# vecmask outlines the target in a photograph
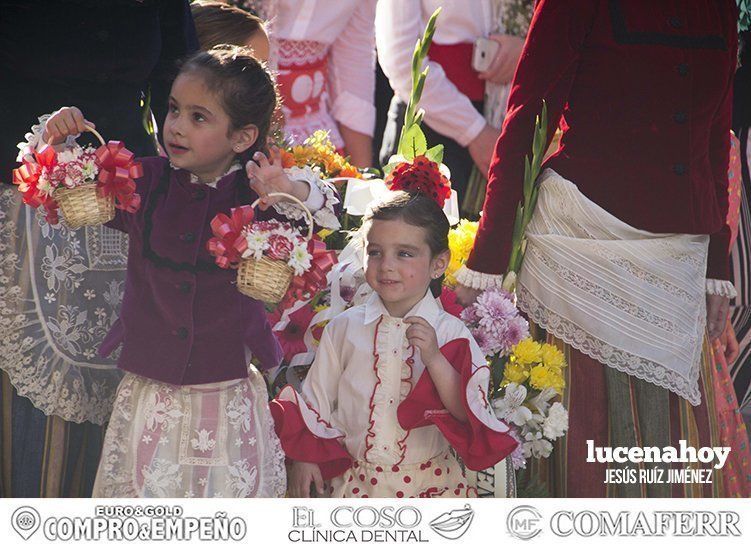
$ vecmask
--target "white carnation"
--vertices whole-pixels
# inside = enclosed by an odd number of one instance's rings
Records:
[[[568,429],[568,413],[564,407],[560,402],[556,402],[551,407],[542,427],[544,436],[550,440],[554,440],[564,435]]]
[[[261,232],[247,232],[245,236],[247,244],[247,248],[242,255],[243,259],[252,258],[259,260],[263,257],[263,252],[269,248],[267,233]]]
[[[306,247],[297,244],[292,251],[288,262],[289,266],[293,268],[295,275],[301,275],[310,268],[312,257],[310,253],[308,252]]]

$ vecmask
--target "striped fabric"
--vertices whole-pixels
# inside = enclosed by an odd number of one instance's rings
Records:
[[[702,356],[702,367],[700,384],[702,403],[694,408],[687,401],[668,391],[610,368],[572,348],[550,334],[545,341],[555,344],[563,351],[568,362],[566,371],[567,387],[564,393],[563,403],[569,411],[569,432],[564,438],[557,441],[550,458],[529,464],[527,471],[520,479],[531,483],[534,489],[544,488],[551,497],[723,497],[722,477],[718,470],[713,470],[711,484],[652,484],[648,483],[606,484],[606,469],[611,468],[629,468],[628,464],[587,463],[587,440],[594,440],[595,446],[629,447],[650,445],[659,447],[670,446],[678,447],[678,440],[686,440],[689,446],[697,447],[718,446],[720,441],[716,420],[708,416],[715,412],[715,401],[712,387],[706,387],[704,377],[711,376],[712,355],[705,345]],[[670,464],[670,469],[682,468],[681,464]],[[650,464],[639,468],[654,468]]]
[[[732,279],[738,292],[738,297],[731,303],[731,319],[740,347],[740,353],[736,361],[730,369],[740,407],[751,407],[751,208],[750,204],[751,194],[751,178],[749,174],[749,129],[745,128],[740,134],[741,150],[742,182],[741,207],[738,236],[731,252],[731,265]]]
[[[45,497],[90,497],[102,447],[103,427],[90,423],[77,424],[66,421],[57,416],[47,416],[33,405],[27,398],[19,396],[4,371],[0,371],[0,406],[2,417],[0,421],[0,448],[2,455],[0,466],[0,496],[40,498]]]

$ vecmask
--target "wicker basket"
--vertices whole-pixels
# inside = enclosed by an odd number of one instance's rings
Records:
[[[72,188],[59,188],[54,191],[53,197],[58,204],[67,225],[74,230],[86,226],[94,226],[103,224],[113,219],[115,215],[114,200],[112,196],[102,196],[97,190],[97,184],[95,182]],[[96,136],[101,145],[105,145],[103,138],[95,129],[87,126],[87,130]]]
[[[288,289],[294,273],[293,269],[284,262],[263,257],[258,260],[252,258],[243,260],[238,268],[237,283],[238,290],[245,295],[267,303],[276,304],[281,301]],[[307,236],[307,240],[311,240],[313,228],[313,218],[306,206],[294,196],[284,193],[270,193],[266,196],[282,196],[291,200],[301,206],[305,212],[309,224]],[[255,207],[261,199],[257,199],[251,206]]]

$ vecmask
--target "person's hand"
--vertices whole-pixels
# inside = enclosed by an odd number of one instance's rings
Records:
[[[454,289],[454,293],[456,294],[456,299],[461,305],[465,307],[469,306],[475,302],[477,298],[482,292],[482,291],[478,289],[474,289],[461,284],[457,284]]]
[[[490,166],[491,159],[494,152],[496,143],[500,133],[499,129],[496,129],[486,124],[484,128],[474,140],[469,144],[468,149],[471,156],[478,169],[483,176],[487,178]]]
[[[720,336],[719,339],[720,348],[724,354],[728,368],[731,367],[737,358],[740,351],[739,346],[731,320],[728,317],[724,330]]]
[[[498,84],[509,84],[513,78],[524,44],[524,39],[519,37],[507,35],[492,35],[488,38],[496,42],[500,45],[496,55],[487,70],[479,73],[479,78]]]
[[[45,143],[56,144],[64,142],[67,137],[71,135],[76,136],[87,130],[87,127],[95,128],[95,124],[85,119],[81,111],[75,106],[61,108],[52,114],[47,121],[42,135],[42,139]]]
[[[289,470],[289,491],[291,496],[297,498],[305,498],[310,497],[310,487],[313,482],[319,497],[323,495],[323,480],[320,468],[317,464],[304,462],[300,462],[294,461]]]
[[[729,304],[730,300],[726,297],[719,295],[706,294],[707,318],[707,333],[710,340],[714,340],[720,337],[725,328],[729,312]]]
[[[252,158],[246,165],[246,170],[251,187],[261,198],[260,208],[264,210],[280,201],[284,197],[267,197],[270,192],[283,192],[297,197],[304,201],[307,197],[300,198],[300,192],[293,181],[287,176],[282,165],[281,152],[277,147],[271,149],[268,157],[260,151],[255,153]]]
[[[420,350],[420,355],[424,365],[429,366],[440,355],[440,351],[435,330],[424,318],[416,316],[412,316],[403,320],[409,325],[406,331],[406,337],[410,345]]]

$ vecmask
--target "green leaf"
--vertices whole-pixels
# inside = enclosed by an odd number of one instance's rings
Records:
[[[441,143],[431,148],[426,151],[425,156],[430,160],[437,163],[442,163],[443,156],[444,152],[444,147]]]
[[[388,176],[393,170],[397,165],[397,163],[389,163],[384,166],[382,170],[383,170],[384,178]]]
[[[414,124],[408,128],[400,145],[398,152],[408,160],[410,160],[420,155],[424,155],[427,150],[427,142],[423,133],[418,124]]]

